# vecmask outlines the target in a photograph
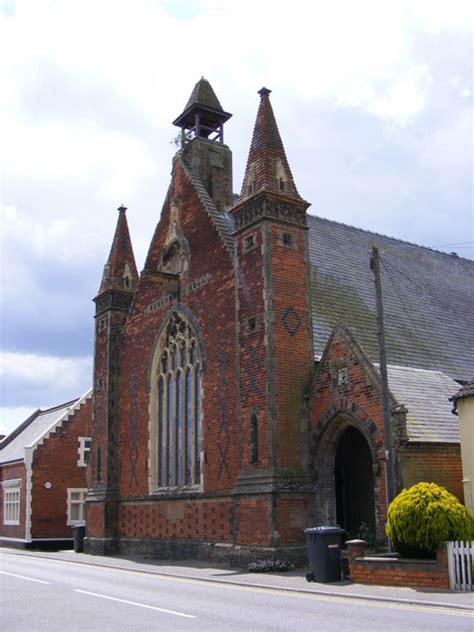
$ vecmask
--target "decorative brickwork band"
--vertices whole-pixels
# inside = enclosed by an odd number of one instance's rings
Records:
[[[270,219],[307,228],[306,209],[308,205],[300,206],[287,199],[285,200],[272,197],[263,192],[246,201],[242,206],[234,208],[232,212],[235,219],[236,233],[238,233],[260,220],[265,219]]]
[[[109,291],[100,295],[95,299],[96,307],[96,315],[98,315],[109,309],[111,309],[128,312],[133,299],[133,294],[113,291]]]

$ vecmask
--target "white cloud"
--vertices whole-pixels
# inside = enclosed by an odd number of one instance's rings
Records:
[[[29,126],[12,123],[4,132],[3,145],[9,150],[4,152],[4,162],[15,166],[17,173],[58,181],[69,179],[89,180],[93,174],[102,173],[103,177],[102,191],[107,199],[118,192],[123,195],[128,196],[140,185],[143,178],[151,176],[155,168],[144,144],[138,140],[120,133],[106,133],[91,129],[79,129],[73,126],[43,124],[35,126]]]
[[[32,407],[4,407],[0,406],[0,435],[8,435],[32,414],[38,408]]]
[[[355,80],[348,83],[342,90],[337,102],[337,107],[353,107],[370,113],[383,120],[394,122],[401,126],[405,126],[414,122],[414,118],[424,110],[429,88],[433,81],[429,68],[425,64],[413,67],[393,80],[391,84],[383,92],[377,93],[373,86],[361,80]]]
[[[48,261],[75,266],[83,265],[82,257],[87,250],[96,250],[92,245],[100,240],[97,234],[88,223],[82,223],[80,218],[67,215],[59,218],[45,217],[42,221],[33,213],[25,209],[18,209],[12,206],[0,206],[0,220],[2,239],[5,245],[5,249],[2,255],[5,263],[3,272],[5,276],[4,283],[11,279],[18,283],[19,275],[11,269],[12,263],[30,265],[32,259],[44,262]]]
[[[71,358],[60,358],[51,356],[5,352],[0,355],[0,377],[4,380],[21,381],[24,385],[47,389],[45,392],[70,391],[74,395],[75,391],[85,390],[84,385],[91,380],[91,370],[92,364],[91,357]]]
[[[474,8],[471,0],[451,0],[449,3],[444,0],[407,0],[399,3],[405,12],[411,14],[416,21],[428,32],[432,34],[437,34],[444,29],[467,30],[472,27],[474,16]]]
[[[90,387],[92,378],[92,357],[64,358],[42,355],[7,352],[0,355],[0,377],[2,384],[2,398],[0,410],[0,434],[11,432],[16,426],[27,418],[37,408],[45,409],[63,403],[81,395]]]

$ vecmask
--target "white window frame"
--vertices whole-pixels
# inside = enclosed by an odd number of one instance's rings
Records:
[[[86,467],[91,450],[91,437],[78,437],[79,441],[78,453],[79,457],[77,463],[78,466],[82,467]],[[86,442],[90,442],[87,447]]]
[[[67,488],[67,525],[71,526],[85,523],[85,500],[88,492],[87,488]],[[72,509],[73,505],[79,505],[79,516],[76,520],[72,518]],[[80,497],[79,500],[73,500],[71,496],[75,493],[78,493]]]
[[[21,479],[11,479],[2,482],[3,494],[3,525],[12,525],[16,526],[20,525],[21,482],[22,483]]]

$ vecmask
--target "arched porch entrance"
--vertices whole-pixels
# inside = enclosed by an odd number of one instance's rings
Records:
[[[354,538],[359,532],[361,523],[365,523],[370,530],[380,536],[378,526],[376,500],[380,483],[380,476],[376,458],[377,448],[371,441],[372,437],[370,432],[365,431],[364,424],[347,413],[341,411],[326,423],[317,441],[315,457],[316,480],[315,485],[315,503],[316,525],[340,525]]]
[[[368,444],[363,435],[354,427],[350,426],[343,431],[336,448],[335,457],[335,465],[336,519],[338,524],[354,537],[358,534],[362,523],[366,524],[371,532],[375,533],[374,479],[371,452]]]

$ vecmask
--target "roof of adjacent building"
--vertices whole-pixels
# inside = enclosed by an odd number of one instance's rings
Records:
[[[35,412],[3,440],[0,444],[0,464],[4,464],[24,460],[25,456],[25,448],[33,445],[50,431],[58,426],[57,425],[71,414],[87,399],[91,397],[92,389],[89,389],[83,396],[60,405],[44,410],[39,409]]]
[[[472,379],[458,390],[449,400],[455,402],[461,399],[465,399],[467,398],[474,397],[474,379]]]
[[[474,261],[318,217],[309,215],[309,251],[311,270],[311,291],[315,356],[320,356],[335,324],[340,321],[347,324],[372,362],[378,361],[374,280],[370,265],[372,247],[377,246],[380,252],[387,358],[387,362],[393,365],[441,371],[454,379],[463,381],[472,378],[474,370]]]
[[[459,384],[440,371],[435,371],[389,365],[387,368],[389,388],[396,400],[407,408],[406,421],[407,436],[410,441],[460,443],[458,419],[452,414],[452,406],[450,402],[450,395],[458,388]]]

